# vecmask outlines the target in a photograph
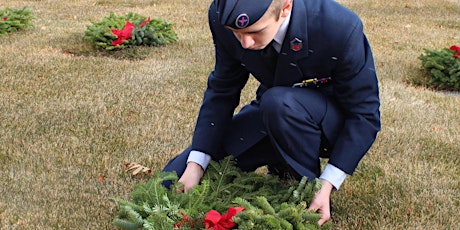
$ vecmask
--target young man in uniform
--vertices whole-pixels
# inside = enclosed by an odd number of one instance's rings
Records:
[[[176,171],[180,177],[179,182],[184,184],[185,191],[199,183],[210,160],[218,160],[230,154],[235,157],[240,168],[247,171],[254,170],[261,166],[267,165],[270,173],[299,179],[303,176],[321,179],[322,187],[308,208],[322,214],[320,225],[330,219],[330,196],[332,191],[340,187],[347,175],[351,175],[364,155],[373,143],[380,128],[379,98],[378,85],[372,54],[359,17],[333,0],[214,0],[209,9],[209,23],[215,46],[215,66],[208,79],[208,83],[197,121],[191,146],[169,162],[163,171]],[[240,94],[251,73],[260,83],[255,99],[234,116],[234,110],[239,105]],[[325,168],[321,173],[320,157],[330,158]]]

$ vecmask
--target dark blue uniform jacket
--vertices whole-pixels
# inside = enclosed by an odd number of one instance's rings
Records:
[[[360,161],[375,140],[377,133],[380,129],[379,96],[377,79],[371,50],[364,34],[361,20],[351,11],[332,0],[294,0],[290,22],[277,63],[276,71],[272,71],[263,63],[259,51],[245,50],[230,30],[222,26],[217,19],[215,5],[211,4],[209,12],[209,22],[215,46],[216,61],[214,70],[209,75],[207,87],[197,121],[191,148],[209,154],[215,159],[220,157],[219,149],[224,145],[227,152],[236,156],[266,136],[257,108],[257,99],[242,109],[238,116],[242,121],[236,126],[230,125],[235,109],[239,103],[241,92],[251,74],[261,83],[256,98],[260,98],[266,89],[275,86],[283,86],[290,87],[295,83],[312,78],[332,77],[332,80],[316,89],[337,101],[346,116],[340,133],[328,133],[327,123],[322,126],[324,134],[330,143],[329,162],[348,174],[352,174]],[[299,51],[292,49],[294,45],[302,45]]]

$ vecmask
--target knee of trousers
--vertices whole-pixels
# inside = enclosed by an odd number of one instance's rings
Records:
[[[286,125],[286,120],[296,117],[296,120],[300,119],[307,123],[318,124],[320,123],[324,117],[326,109],[326,101],[325,96],[315,90],[298,88],[284,87],[274,87],[267,90],[262,96],[260,106],[261,112],[262,110],[264,124],[269,127],[275,126],[280,122]]]

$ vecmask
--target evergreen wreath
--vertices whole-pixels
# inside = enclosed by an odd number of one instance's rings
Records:
[[[83,38],[87,42],[96,47],[108,50],[118,50],[133,46],[139,46],[143,45],[148,46],[157,46],[171,43],[178,40],[177,34],[173,29],[173,23],[169,23],[162,19],[146,17],[132,12],[122,16],[117,16],[112,12],[109,16],[105,17],[100,22],[92,22],[92,24],[88,25]]]
[[[428,84],[436,88],[451,90],[460,90],[460,46],[453,45],[449,48],[445,48],[441,50],[436,50],[424,49],[425,53],[419,56],[423,66],[430,76],[431,77]]]
[[[0,9],[0,35],[5,35],[9,33],[21,30],[32,26],[31,22],[33,18],[31,10],[25,7],[21,9],[9,8]]]
[[[320,214],[307,210],[307,206],[311,201],[314,195],[320,188],[321,184],[318,179],[308,183],[305,176],[301,181],[282,181],[276,176],[268,176],[251,172],[244,172],[237,167],[232,157],[228,157],[218,162],[211,161],[203,177],[201,183],[186,193],[177,193],[181,186],[175,173],[158,172],[145,184],[138,183],[131,194],[132,200],[128,201],[118,198],[112,198],[117,203],[119,212],[118,217],[114,219],[114,224],[121,229],[153,229],[160,230],[183,229],[258,229],[262,230],[273,229],[287,230],[292,229],[300,230],[307,229],[330,229],[333,225],[329,222],[322,226],[317,225]],[[172,186],[169,190],[162,185],[163,181],[173,181]]]

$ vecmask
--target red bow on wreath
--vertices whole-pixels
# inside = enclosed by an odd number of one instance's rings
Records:
[[[230,207],[226,213],[222,215],[218,212],[216,210],[212,210],[207,213],[206,214],[204,222],[205,224],[206,229],[219,230],[227,230],[232,229],[235,225],[235,224],[232,220],[233,217],[239,212],[243,211],[245,207]]]
[[[453,57],[457,59],[458,58],[460,58],[460,46],[458,46],[454,45],[450,47],[450,50],[455,51],[457,52],[453,54]]]
[[[139,27],[143,27],[144,26],[148,23],[149,23],[151,19],[150,18],[149,16],[148,18],[144,20],[144,21],[139,24]]]
[[[131,39],[132,33],[135,27],[131,22],[127,21],[123,29],[122,30],[114,29],[111,30],[113,34],[117,35],[117,39],[112,42],[112,46],[120,45],[124,42],[123,41]],[[139,27],[143,27],[148,23],[150,22],[151,18],[149,17],[139,24]]]
[[[112,33],[116,35],[117,35],[118,38],[112,42],[112,46],[120,45],[124,42],[122,41],[128,40],[131,38],[133,29],[134,29],[134,25],[131,22],[127,21],[123,29],[121,30],[116,29],[112,29]]]

